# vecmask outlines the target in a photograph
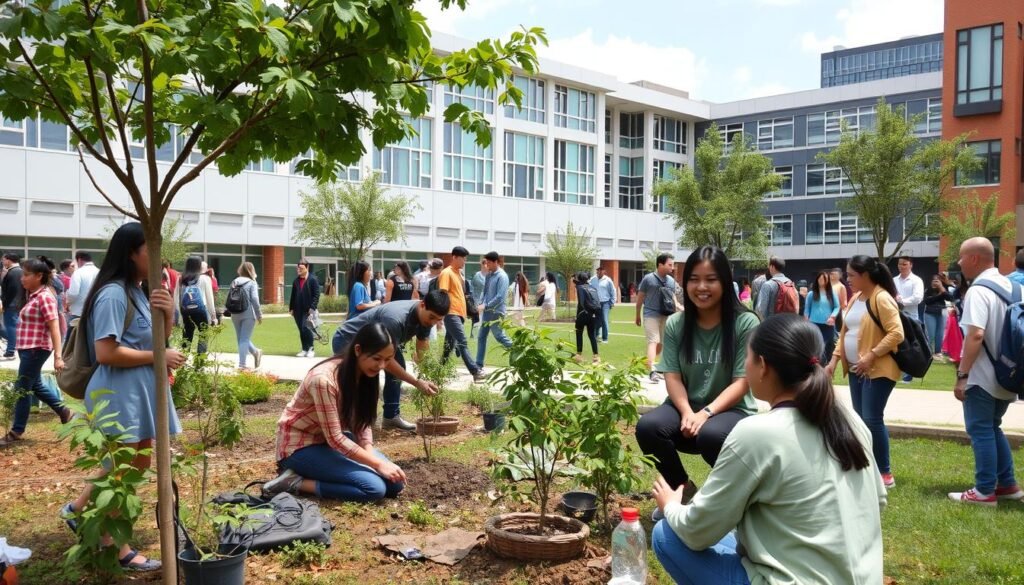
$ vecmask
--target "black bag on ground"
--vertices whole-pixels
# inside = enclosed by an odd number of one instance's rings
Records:
[[[930,344],[921,324],[904,311],[899,312],[904,334],[904,339],[891,354],[901,371],[915,378],[923,378],[928,371],[933,360]],[[868,301],[866,307],[868,314],[877,326],[884,331],[883,327],[879,319],[872,311]]]
[[[265,552],[279,549],[297,541],[320,543],[330,547],[333,525],[325,519],[316,503],[285,493],[278,494],[269,499],[243,492],[223,493],[213,498],[214,504],[241,504],[260,511],[253,514],[238,528],[225,527],[221,535],[221,545],[249,544],[248,549],[252,552]],[[246,490],[263,482],[255,482],[246,486]]]

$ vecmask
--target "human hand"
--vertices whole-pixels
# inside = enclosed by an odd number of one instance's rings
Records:
[[[851,369],[853,372],[866,377],[871,371],[877,357],[873,352],[870,351],[865,354],[859,356],[859,361]]]
[[[826,323],[827,325],[832,326],[834,327],[836,319],[835,318],[830,316],[827,320]]]
[[[381,460],[377,465],[376,470],[379,475],[388,480],[394,483],[406,483],[406,476],[403,470],[395,464],[389,461]]]
[[[417,381],[416,386],[418,390],[429,396],[436,395],[439,391],[437,386],[433,383],[422,379]]]
[[[257,324],[260,325],[262,324],[263,320],[262,318],[258,318],[257,320]]]
[[[642,325],[642,321],[640,316],[637,316],[635,320],[635,323],[638,327]]]
[[[673,502],[682,503],[684,484],[674,491],[660,474],[655,481],[652,492],[659,508],[664,512],[666,505]]]
[[[967,379],[959,379],[955,382],[954,389],[954,395],[957,400],[963,402],[965,398],[965,392],[967,383]]]
[[[165,358],[168,369],[177,369],[185,364],[186,358],[182,352],[174,349],[167,349],[165,352]]]
[[[65,363],[61,356],[57,355],[54,359],[54,370],[59,373],[65,368]]]
[[[697,412],[690,412],[683,415],[680,429],[684,437],[695,437],[699,432],[703,425],[709,418],[706,412],[702,410]]]
[[[173,300],[170,292],[162,288],[154,290],[150,294],[150,307],[164,312],[165,314],[172,315],[174,307]]]

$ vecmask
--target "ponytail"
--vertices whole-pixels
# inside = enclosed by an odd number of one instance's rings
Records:
[[[847,418],[837,403],[831,381],[825,368],[815,362],[810,366],[811,370],[800,386],[795,395],[794,402],[799,412],[809,421],[821,430],[825,444],[832,456],[839,461],[843,471],[866,468],[870,463],[863,446],[854,434]]]

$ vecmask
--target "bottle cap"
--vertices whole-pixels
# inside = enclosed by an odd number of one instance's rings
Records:
[[[637,509],[629,507],[627,508],[621,508],[622,521],[637,521],[639,518],[639,513]]]

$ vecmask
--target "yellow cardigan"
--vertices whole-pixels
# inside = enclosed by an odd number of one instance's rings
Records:
[[[858,333],[857,354],[863,355],[870,351],[878,356],[868,374],[871,379],[884,377],[897,382],[901,377],[901,372],[891,354],[904,339],[904,332],[900,316],[900,310],[894,298],[881,287],[877,285],[867,301],[868,307],[884,326],[881,330],[868,313],[863,314]],[[845,314],[837,345],[834,353],[842,362],[844,375],[848,374],[849,364],[845,355],[844,345],[847,328]],[[851,305],[862,297],[859,291],[849,301],[847,314]]]

